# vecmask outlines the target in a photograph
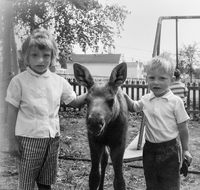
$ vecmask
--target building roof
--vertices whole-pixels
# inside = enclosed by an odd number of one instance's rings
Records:
[[[83,63],[118,63],[120,62],[121,54],[72,54],[70,58],[71,58],[71,60],[67,60],[67,63],[72,63],[76,62]]]

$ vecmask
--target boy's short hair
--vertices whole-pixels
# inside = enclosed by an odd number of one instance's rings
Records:
[[[170,75],[172,77],[174,76],[175,66],[176,68],[175,60],[169,55],[171,54],[163,54],[153,57],[147,64],[147,74],[149,70],[152,70],[159,69]]]
[[[28,59],[31,47],[37,47],[42,50],[44,49],[48,49],[51,50],[51,62],[50,66],[52,66],[55,64],[57,56],[58,48],[57,50],[57,45],[53,37],[49,32],[49,31],[43,28],[39,28],[34,30],[33,31],[30,36],[26,39],[22,46],[22,53],[24,60],[25,64],[28,65]]]

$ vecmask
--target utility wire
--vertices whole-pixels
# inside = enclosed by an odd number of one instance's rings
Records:
[[[134,50],[141,51],[152,52],[152,50],[147,50],[135,48],[122,46],[116,45],[114,46],[119,47],[120,47],[128,49],[133,49]]]

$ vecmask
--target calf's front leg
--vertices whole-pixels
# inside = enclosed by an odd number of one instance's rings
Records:
[[[89,176],[89,186],[90,190],[99,190],[98,187],[100,186],[101,176],[99,170],[99,165],[103,151],[103,146],[97,145],[93,143],[95,142],[89,142],[90,147],[91,163],[92,164],[91,169]]]
[[[111,148],[110,150],[110,154],[113,166],[115,176],[114,177],[114,190],[125,190],[126,188],[125,181],[123,175],[123,161],[124,147],[114,147],[116,148]]]

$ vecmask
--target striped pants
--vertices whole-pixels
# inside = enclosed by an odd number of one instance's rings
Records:
[[[59,142],[59,137],[53,138],[36,138],[18,137],[20,144],[22,148],[22,152],[19,164],[19,189],[22,190],[33,190],[35,185],[35,182],[46,185],[51,185],[51,184],[55,183],[56,179],[57,171],[57,162],[58,158]]]

